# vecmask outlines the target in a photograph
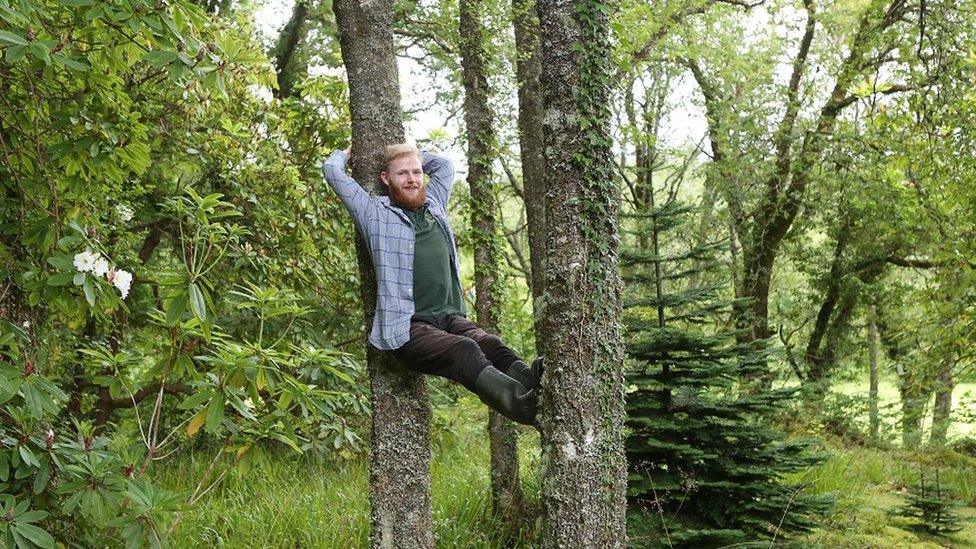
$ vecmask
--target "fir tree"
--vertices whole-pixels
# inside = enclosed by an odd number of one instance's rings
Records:
[[[937,469],[934,476],[934,483],[931,478],[927,484],[925,471],[921,469],[919,482],[910,488],[905,505],[898,511],[898,515],[919,519],[921,521],[912,524],[912,528],[920,528],[933,535],[944,535],[953,533],[961,530],[960,521],[954,510],[955,504],[952,499],[950,492],[943,486]]]
[[[782,409],[794,392],[782,389],[756,393],[738,389],[742,371],[763,367],[769,352],[736,343],[734,331],[722,328],[719,319],[731,310],[731,299],[723,299],[723,284],[706,282],[715,275],[722,243],[694,243],[681,250],[662,251],[663,233],[672,243],[681,239],[669,236],[686,230],[692,209],[677,202],[672,196],[664,206],[625,216],[634,221],[637,246],[623,251],[624,280],[628,283],[624,301],[629,361],[627,406],[629,434],[626,446],[630,468],[628,495],[633,508],[643,510],[645,518],[628,527],[637,546],[719,546],[742,541],[783,537],[811,529],[832,504],[829,497],[805,495],[800,484],[785,482],[784,476],[819,463],[824,457],[811,453],[809,441],[789,441],[767,420],[771,413]],[[643,542],[643,531],[650,529],[649,542]]]

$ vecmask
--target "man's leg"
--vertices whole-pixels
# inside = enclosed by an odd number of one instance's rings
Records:
[[[472,339],[477,342],[482,351],[491,363],[501,372],[517,380],[528,389],[538,387],[541,376],[541,359],[537,359],[531,368],[510,348],[496,335],[490,334],[462,315],[452,315],[448,320],[446,330],[451,333],[461,335]]]
[[[498,370],[487,358],[475,340],[458,334],[452,334],[426,323],[414,321],[411,325],[411,337],[407,344],[391,352],[407,368],[424,373],[446,377],[459,382],[491,408],[520,423],[535,424],[537,401],[537,393],[526,389],[522,383]]]
[[[473,339],[460,335],[447,332],[425,322],[412,321],[410,331],[410,339],[405,345],[391,352],[406,368],[419,372],[444,377],[459,382],[470,391],[475,392],[475,381],[483,369],[491,364],[479,346]]]
[[[450,333],[460,335],[474,340],[487,358],[496,368],[503,372],[507,372],[515,362],[522,359],[496,335],[490,334],[462,315],[452,315],[445,329]]]

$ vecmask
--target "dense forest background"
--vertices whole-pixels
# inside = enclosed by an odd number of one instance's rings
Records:
[[[366,546],[556,546],[573,528],[559,503],[588,490],[553,449],[566,449],[558,413],[591,388],[604,404],[587,434],[615,431],[593,454],[613,467],[626,465],[626,495],[608,479],[602,487],[626,503],[626,521],[609,511],[598,519],[605,545],[716,547],[755,543],[851,547],[968,546],[976,538],[976,187],[976,3],[915,0],[684,0],[569,3],[561,20],[543,1],[443,0],[370,3],[389,17],[356,19],[348,1],[297,1],[280,26],[267,23],[265,3],[227,0],[0,0],[0,536],[8,546]],[[459,243],[468,311],[527,358],[543,353],[557,365],[543,380],[543,434],[489,416],[476,397],[438,378],[419,387],[430,465],[415,490],[429,519],[411,539],[381,540],[383,517],[376,494],[376,418],[376,383],[367,355],[355,227],[319,171],[328,152],[355,144],[351,62],[372,65],[351,46],[365,23],[390,32],[401,69],[401,106],[409,140],[454,158],[459,180],[449,208]],[[557,268],[575,244],[588,250],[586,308],[579,309]],[[578,379],[559,361],[577,343],[595,366]],[[590,116],[574,118],[557,109],[563,82]],[[564,146],[553,137],[561,124],[581,128],[583,139]],[[580,59],[580,78],[560,77],[559,55]],[[570,221],[583,223],[580,243],[558,238]],[[572,19],[582,31],[559,41],[558,22]],[[587,327],[574,342],[559,320]]]

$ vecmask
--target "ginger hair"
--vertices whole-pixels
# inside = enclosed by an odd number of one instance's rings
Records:
[[[386,168],[388,168],[391,162],[399,158],[410,155],[416,155],[419,160],[420,156],[420,151],[415,145],[407,143],[400,143],[396,144],[387,145],[384,152]]]

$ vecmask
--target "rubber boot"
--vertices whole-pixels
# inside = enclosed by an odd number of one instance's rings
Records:
[[[526,389],[530,390],[538,387],[533,370],[521,360],[517,360],[503,373],[513,378],[523,385]]]
[[[531,367],[521,360],[515,361],[508,369],[505,374],[517,380],[526,388],[530,390],[534,389],[539,390],[541,383],[542,367],[543,357],[538,357],[533,362]]]
[[[534,380],[534,385],[539,391],[541,386],[541,380],[543,372],[543,367],[544,357],[539,355],[533,362],[531,368]]]
[[[528,390],[517,380],[506,375],[492,366],[486,366],[475,380],[475,392],[484,403],[504,416],[516,422],[528,425],[535,425],[538,400],[538,391],[534,389]]]

